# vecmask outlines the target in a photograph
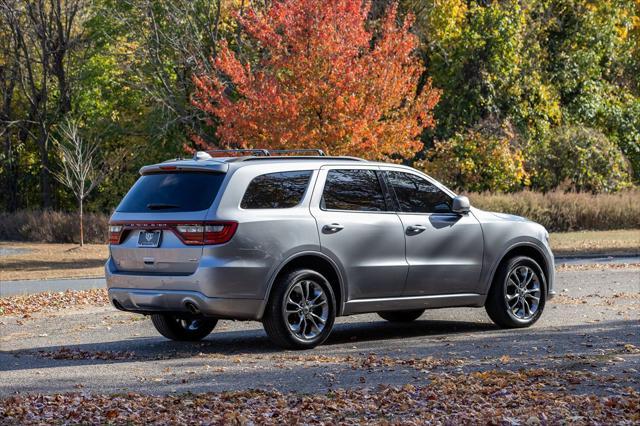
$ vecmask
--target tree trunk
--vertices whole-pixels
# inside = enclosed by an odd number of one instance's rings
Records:
[[[40,147],[41,164],[40,173],[40,179],[42,207],[46,210],[52,208],[51,186],[49,170],[49,161],[48,138],[47,129],[45,128],[46,124],[42,122],[38,143]]]
[[[80,230],[80,247],[83,247],[84,243],[84,239],[83,220],[83,199],[79,197],[79,210]]]

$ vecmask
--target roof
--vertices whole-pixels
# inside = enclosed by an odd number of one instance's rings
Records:
[[[140,169],[140,174],[152,173],[153,172],[177,170],[188,171],[197,171],[228,172],[230,167],[237,168],[246,165],[255,164],[259,162],[279,163],[301,161],[308,162],[314,166],[318,163],[321,165],[328,163],[341,163],[348,164],[368,162],[362,158],[345,156],[327,156],[322,153],[322,155],[297,155],[293,156],[287,155],[255,155],[220,157],[212,156],[207,152],[200,151],[195,153],[193,157],[189,159],[178,158],[166,161],[162,163],[145,166]],[[227,150],[235,152],[244,150]],[[267,151],[265,150],[255,150],[258,151]]]

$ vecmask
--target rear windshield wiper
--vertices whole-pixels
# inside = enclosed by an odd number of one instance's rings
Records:
[[[149,209],[153,210],[168,209],[176,208],[180,207],[179,205],[162,203],[150,203],[145,206]]]

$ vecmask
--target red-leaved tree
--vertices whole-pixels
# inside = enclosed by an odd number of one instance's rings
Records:
[[[242,62],[224,43],[213,63],[214,75],[202,74],[195,77],[194,105],[209,115],[211,123],[216,122],[218,137],[224,146],[247,148],[321,148],[333,155],[358,155],[373,159],[388,159],[392,156],[409,157],[422,147],[418,139],[423,129],[434,125],[432,111],[439,98],[439,91],[431,87],[430,80],[420,83],[424,67],[415,53],[418,40],[410,31],[412,18],[408,17],[401,26],[397,24],[396,8],[392,6],[374,29],[368,27],[367,19],[370,3],[357,0],[277,0],[264,14],[251,12],[240,18],[242,26],[258,48],[257,58],[249,63]],[[199,146],[207,147],[207,143],[197,135],[194,139]]]

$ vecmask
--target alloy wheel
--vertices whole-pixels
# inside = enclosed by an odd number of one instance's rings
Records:
[[[505,288],[505,300],[511,314],[519,320],[526,321],[534,317],[538,311],[541,294],[541,288],[540,279],[534,270],[528,266],[520,265],[511,270],[508,276]]]
[[[312,340],[318,337],[323,331],[329,316],[329,306],[327,296],[321,285],[314,281],[310,280],[302,280],[297,282],[288,290],[283,307],[283,313],[284,319],[291,333],[297,338],[304,341]]]

